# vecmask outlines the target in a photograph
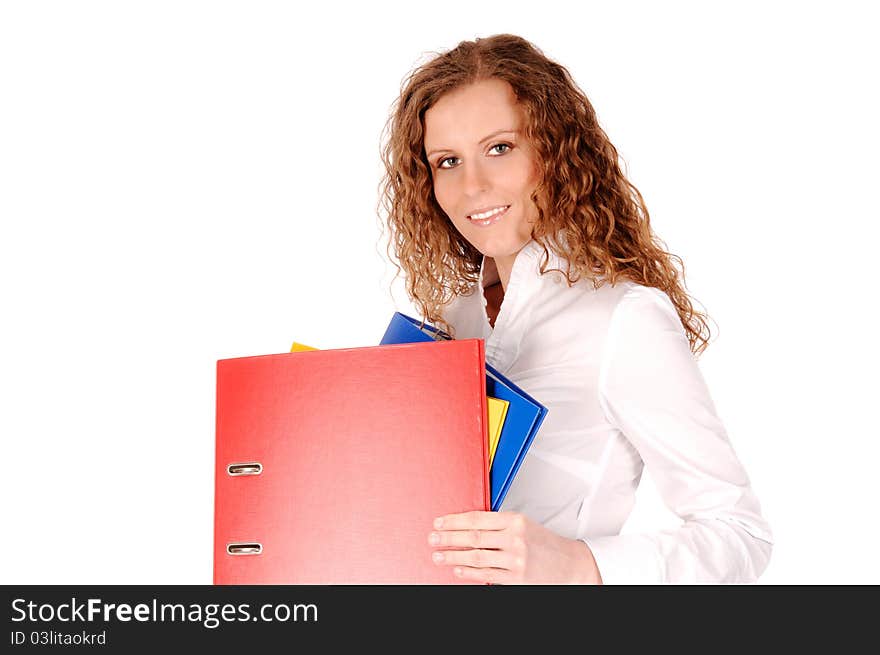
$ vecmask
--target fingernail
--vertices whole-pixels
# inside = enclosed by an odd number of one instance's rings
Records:
[[[436,533],[431,533],[429,536],[429,543],[433,545],[438,545],[440,542],[440,535]]]
[[[435,552],[432,556],[433,561],[438,563],[443,561],[444,557],[443,553],[439,552]]]
[[[443,519],[441,518],[436,518],[434,522],[434,526],[436,529],[440,529],[442,527],[443,523]]]

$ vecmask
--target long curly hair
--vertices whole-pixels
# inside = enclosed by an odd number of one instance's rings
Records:
[[[426,319],[452,333],[452,328],[442,317],[442,307],[458,295],[470,293],[479,276],[482,254],[460,235],[435,199],[430,166],[424,150],[424,114],[442,95],[458,87],[491,77],[509,82],[526,117],[525,136],[536,151],[541,177],[531,197],[539,212],[531,237],[545,249],[540,273],[547,273],[548,247],[568,263],[568,271],[562,271],[570,285],[585,277],[597,288],[622,278],[664,291],[675,306],[693,352],[699,356],[709,343],[710,333],[705,314],[696,311],[685,289],[682,259],[666,251],[665,245],[652,231],[648,212],[640,192],[627,180],[620,167],[618,153],[599,124],[594,109],[567,69],[551,60],[529,41],[514,35],[502,34],[463,42],[413,70],[405,80],[384,129],[381,156],[386,171],[380,183],[379,217],[389,228],[388,255],[399,273],[406,272],[406,291]]]

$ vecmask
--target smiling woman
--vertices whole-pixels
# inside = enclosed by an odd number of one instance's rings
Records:
[[[679,262],[653,233],[642,197],[623,175],[615,148],[599,125],[592,106],[564,68],[519,36],[501,35],[463,42],[414,71],[406,81],[387,126],[383,199],[394,257],[406,274],[407,291],[425,317],[459,338],[484,338],[487,361],[549,409],[499,512],[474,512],[438,517],[427,541],[435,546],[433,561],[463,578],[492,583],[741,582],[757,580],[768,564],[773,536],[714,406],[695,360],[710,340],[705,316],[695,311],[683,283]],[[678,529],[622,536],[645,465],[668,507],[682,519]]]
[[[540,175],[533,150],[522,132],[524,119],[511,86],[501,79],[486,79],[461,87],[442,96],[424,115],[426,155],[431,166],[436,201],[461,235],[484,255],[494,260],[502,287],[506,287],[516,254],[529,242],[533,225],[537,219],[537,208],[531,199]]]

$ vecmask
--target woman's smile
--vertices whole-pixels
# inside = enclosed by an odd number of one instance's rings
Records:
[[[490,226],[500,220],[502,216],[506,214],[510,207],[510,204],[498,207],[486,211],[482,211],[468,215],[468,219],[475,225],[482,227]]]

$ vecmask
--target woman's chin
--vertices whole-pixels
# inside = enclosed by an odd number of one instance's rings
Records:
[[[523,241],[522,240],[510,241],[512,240],[498,241],[477,243],[471,244],[486,257],[494,259],[506,259],[515,257],[518,252],[530,241],[527,239]]]

